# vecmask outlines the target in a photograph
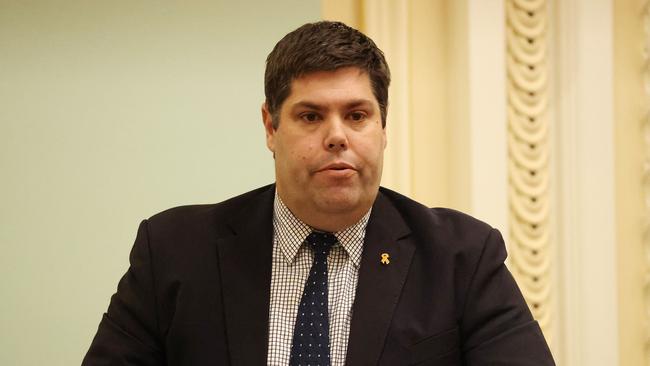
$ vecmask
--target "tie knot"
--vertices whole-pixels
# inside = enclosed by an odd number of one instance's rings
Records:
[[[327,252],[337,241],[336,237],[333,234],[325,232],[319,232],[313,231],[307,238],[307,243],[315,249],[324,250]]]

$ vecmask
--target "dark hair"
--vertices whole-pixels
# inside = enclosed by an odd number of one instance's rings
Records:
[[[281,106],[290,93],[292,81],[310,72],[323,71],[332,71],[344,67],[357,67],[369,75],[374,95],[378,102],[380,109],[383,127],[385,127],[388,101],[388,89],[390,82],[390,72],[382,51],[375,44],[371,39],[359,31],[340,22],[322,21],[314,23],[308,23],[289,33],[280,40],[266,59],[265,84],[266,105],[273,119],[273,127],[277,128],[279,124],[279,114]]]

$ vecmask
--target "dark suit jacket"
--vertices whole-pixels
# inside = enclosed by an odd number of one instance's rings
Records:
[[[372,211],[366,234],[349,337],[346,365],[554,365],[552,357],[538,325],[533,319],[511,275],[503,263],[507,254],[499,231],[471,217],[449,209],[429,209],[397,193],[381,188]],[[165,211],[141,223],[130,258],[130,268],[121,280],[82,365],[265,365],[267,358],[272,244],[272,212],[275,186],[270,185],[214,205],[188,206]],[[381,253],[390,253],[390,264],[380,264]]]

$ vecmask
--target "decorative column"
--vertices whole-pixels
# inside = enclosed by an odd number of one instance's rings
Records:
[[[508,131],[509,220],[509,240],[510,268],[516,278],[534,316],[538,321],[549,343],[553,345],[552,278],[550,268],[552,255],[549,237],[551,229],[549,217],[550,204],[549,191],[549,137],[547,43],[547,4],[545,0],[506,0],[506,22],[507,61]]]

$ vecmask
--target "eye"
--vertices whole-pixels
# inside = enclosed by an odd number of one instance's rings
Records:
[[[308,122],[315,122],[319,120],[320,120],[320,115],[316,114],[318,113],[311,112],[307,112],[300,115],[300,118],[305,121]]]
[[[366,115],[364,112],[353,112],[349,114],[349,118],[354,121],[359,122],[365,120],[367,116]]]

